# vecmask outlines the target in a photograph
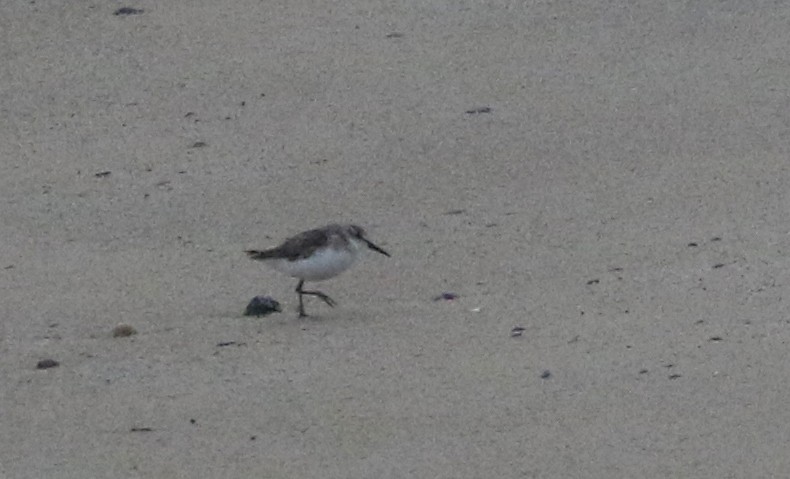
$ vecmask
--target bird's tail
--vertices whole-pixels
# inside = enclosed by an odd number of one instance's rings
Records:
[[[258,260],[263,260],[271,257],[270,253],[269,251],[253,250],[248,250],[244,252],[248,255],[249,259]]]

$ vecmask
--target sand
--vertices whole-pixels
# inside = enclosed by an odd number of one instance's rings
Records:
[[[0,315],[0,476],[11,478],[405,478],[659,478],[788,477],[789,324],[786,310],[790,221],[788,7],[707,0],[667,5],[659,2],[305,2],[217,1],[53,2],[37,0],[0,3]],[[360,223],[393,257],[369,254],[351,271],[318,286],[340,303],[333,309],[310,298],[308,320],[297,319],[294,281],[245,258],[244,249],[269,247],[302,230],[335,221]],[[285,312],[261,319],[241,315],[250,298],[263,293],[279,299]],[[138,334],[113,337],[117,325],[130,325]],[[58,367],[36,369],[42,359],[56,360]],[[433,301],[442,292],[457,293],[457,299]],[[121,6],[143,11],[115,16]]]

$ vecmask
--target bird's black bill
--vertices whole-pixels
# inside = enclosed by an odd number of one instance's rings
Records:
[[[391,255],[384,250],[373,243],[367,240],[365,240],[366,243],[369,248],[384,255],[388,257]]]

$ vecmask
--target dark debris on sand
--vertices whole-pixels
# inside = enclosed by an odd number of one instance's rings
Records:
[[[256,316],[258,317],[265,316],[274,312],[282,312],[281,304],[270,296],[255,296],[249,303],[246,308],[244,315],[247,316]]]

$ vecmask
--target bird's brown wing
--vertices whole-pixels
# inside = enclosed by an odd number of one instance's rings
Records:
[[[318,229],[315,229],[303,232],[288,239],[279,246],[268,250],[260,251],[247,251],[247,254],[253,259],[283,258],[290,261],[294,261],[308,257],[317,249],[328,244],[329,240],[329,236],[324,230]]]

